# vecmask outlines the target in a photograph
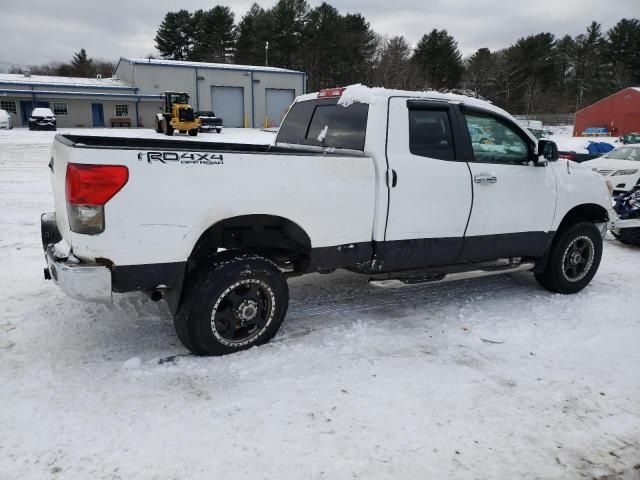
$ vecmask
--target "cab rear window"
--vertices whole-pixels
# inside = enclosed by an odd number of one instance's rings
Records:
[[[359,150],[364,150],[368,109],[368,104],[355,103],[347,107],[337,105],[337,99],[321,99],[295,103],[291,108],[279,130],[276,142],[281,143]]]

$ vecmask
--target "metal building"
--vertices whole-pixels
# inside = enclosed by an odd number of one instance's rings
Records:
[[[580,136],[586,129],[595,127],[606,128],[610,136],[621,136],[627,133],[636,132],[640,132],[640,87],[630,87],[618,92],[595,103],[577,112],[575,117],[574,132],[574,136]]]
[[[16,74],[0,74],[0,108],[12,114],[14,126],[27,126],[29,117],[34,107],[48,107],[55,113],[58,127],[100,127],[123,126],[141,126],[139,113],[147,104],[158,105],[159,99],[158,95],[148,95],[140,94],[137,88],[116,79],[60,77]]]
[[[304,93],[306,86],[306,76],[304,72],[268,67],[177,61],[140,58],[121,58],[116,68],[115,77],[135,87],[140,95],[157,95],[169,90],[186,92],[190,94],[192,107],[197,110],[213,110],[217,116],[223,117],[224,127],[267,127],[278,126],[287,108],[295,97]],[[150,104],[143,104],[141,108],[140,114],[145,125],[150,125],[157,110],[152,108]]]
[[[120,58],[113,79],[82,78],[13,74],[0,74],[0,107],[13,115],[13,126],[27,126],[31,111],[37,107],[48,107],[53,110],[59,127],[113,127],[118,126],[153,127],[154,117],[162,103],[162,93],[166,91],[184,91],[189,93],[194,110],[212,110],[223,119],[224,127],[278,127],[286,110],[296,96],[305,93],[306,77],[304,72],[268,67],[148,59]]]

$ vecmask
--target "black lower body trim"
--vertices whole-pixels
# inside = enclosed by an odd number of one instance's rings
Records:
[[[145,264],[141,265],[112,266],[112,291],[120,293],[135,291],[148,291],[153,290],[159,287],[168,288],[181,288],[185,274],[186,266],[186,262],[175,262],[173,263]]]
[[[412,269],[445,266],[490,261],[502,258],[518,257],[535,259],[543,258],[549,248],[556,232],[520,232],[504,234],[463,237],[396,240],[381,242],[365,242],[329,247],[313,248],[311,254],[311,259],[307,272],[340,268],[348,268],[365,273],[382,272],[395,272]]]
[[[373,257],[373,242],[360,242],[335,246],[312,248],[310,261],[306,272],[312,272],[324,270],[330,270],[338,268],[356,268],[359,266],[369,266]]]
[[[486,261],[494,260],[498,258],[520,257],[531,258],[537,258],[543,256],[548,249],[555,232],[520,232],[514,233],[465,237],[462,252],[455,263],[462,263]]]

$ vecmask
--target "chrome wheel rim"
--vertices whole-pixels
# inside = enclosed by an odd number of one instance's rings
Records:
[[[253,342],[268,328],[273,319],[275,307],[275,297],[272,290],[265,282],[255,279],[246,279],[235,283],[228,287],[217,299],[211,312],[211,331],[219,342],[228,346],[240,347]]]
[[[580,281],[587,276],[593,264],[595,253],[595,247],[593,241],[588,237],[583,235],[576,238],[567,246],[563,255],[562,262],[562,272],[565,279],[572,283]]]

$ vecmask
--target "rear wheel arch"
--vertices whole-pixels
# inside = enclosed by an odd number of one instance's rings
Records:
[[[311,240],[303,228],[289,219],[279,216],[263,214],[253,214],[230,217],[219,221],[207,228],[199,237],[189,257],[187,273],[193,271],[213,256],[221,249],[233,251],[254,252],[276,261],[286,259],[290,264],[290,268],[296,272],[305,271],[309,263],[311,252]]]

